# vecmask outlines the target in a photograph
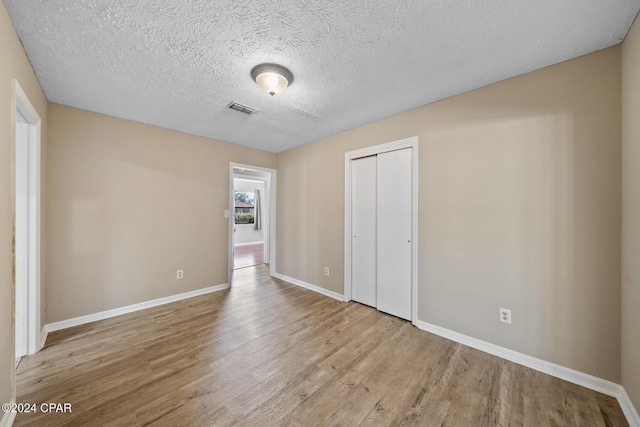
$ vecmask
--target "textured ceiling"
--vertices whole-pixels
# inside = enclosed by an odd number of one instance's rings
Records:
[[[622,42],[640,7],[640,0],[257,0],[249,1],[225,0],[4,0],[12,19],[49,101],[273,152],[279,152],[425,104]],[[296,80],[286,92],[273,98],[258,89],[249,75],[253,66],[263,62],[277,62],[292,70]],[[251,117],[225,108],[231,100],[257,108],[259,112]]]

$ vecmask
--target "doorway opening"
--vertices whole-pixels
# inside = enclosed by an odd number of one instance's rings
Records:
[[[262,209],[265,203],[264,199],[266,183],[257,179],[239,178],[234,176],[234,270],[241,268],[264,264],[265,233],[269,228],[262,225],[264,221]]]
[[[13,160],[14,196],[13,245],[13,260],[15,357],[17,366],[23,356],[36,353],[42,347],[40,329],[40,262],[41,232],[40,228],[41,194],[40,182],[41,172],[41,123],[40,118],[17,81],[14,79],[15,104],[13,109],[14,117],[14,156]]]
[[[233,270],[264,264],[269,264],[271,272],[275,267],[275,190],[276,174],[275,170],[253,166],[230,163],[230,198],[229,221],[230,225],[229,266],[229,274],[230,284]]]

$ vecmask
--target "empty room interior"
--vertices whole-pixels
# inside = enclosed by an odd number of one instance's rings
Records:
[[[0,389],[0,426],[236,426],[324,425],[507,426],[640,426],[640,45],[639,0],[439,1],[187,1],[4,0],[0,5]]]

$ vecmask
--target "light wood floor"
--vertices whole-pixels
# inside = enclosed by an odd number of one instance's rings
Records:
[[[264,243],[258,243],[258,244],[235,246],[234,249],[234,269],[236,269],[263,264],[264,262]]]
[[[616,400],[414,328],[410,323],[356,303],[343,303],[269,277],[266,265],[237,271],[232,289],[52,333],[41,353],[23,359],[17,374],[18,402],[71,402],[71,414],[18,414],[15,425],[49,426],[64,425],[126,426],[133,425],[188,426],[192,425],[303,426],[325,425],[344,426],[364,425],[467,426],[627,426]]]

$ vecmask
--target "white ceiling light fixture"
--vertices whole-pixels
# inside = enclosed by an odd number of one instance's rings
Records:
[[[251,72],[251,76],[258,86],[264,91],[272,96],[282,93],[293,81],[293,75],[290,70],[280,65],[271,63],[264,63],[254,67]]]

